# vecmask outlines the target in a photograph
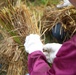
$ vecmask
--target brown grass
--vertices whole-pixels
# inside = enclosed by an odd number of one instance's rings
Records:
[[[67,7],[63,9],[60,10],[53,8],[50,7],[51,10],[47,10],[43,11],[45,12],[43,15],[42,20],[41,18],[42,24],[42,34],[44,34],[49,31],[51,31],[54,26],[59,22],[63,25],[61,26],[65,29],[65,33],[67,30],[67,34],[64,41],[63,42],[71,38],[76,32],[76,10],[72,5],[71,7]]]
[[[34,33],[39,34],[39,30],[37,26],[34,24],[33,24],[30,12],[25,5],[21,4],[17,6],[13,6],[10,4],[9,6],[5,8],[0,11],[0,26],[2,33],[2,34],[4,38],[4,41],[3,39],[0,45],[0,64],[2,64],[2,69],[1,67],[0,73],[4,71],[5,73],[6,71],[7,75],[25,75],[25,74],[27,71],[27,53],[25,53],[24,46],[23,46],[25,39],[26,36],[32,33]]]

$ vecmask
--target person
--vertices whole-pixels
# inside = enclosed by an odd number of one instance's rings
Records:
[[[63,43],[64,44],[54,43],[49,43],[45,45],[43,45],[40,39],[40,36],[37,34],[31,34],[27,36],[25,40],[25,44],[24,42],[25,49],[28,54],[28,66],[29,74],[32,75],[76,75],[76,34],[69,40]],[[75,5],[76,1],[74,0],[70,0],[71,3]],[[52,63],[52,64],[51,68],[48,64],[49,63],[47,62]],[[43,49],[47,51],[43,52]]]
[[[70,6],[72,5],[69,0],[63,0],[63,3],[59,4],[55,7],[60,8],[61,8],[65,7]]]

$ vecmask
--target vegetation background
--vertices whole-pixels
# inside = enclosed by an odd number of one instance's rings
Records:
[[[47,8],[49,6],[51,7],[51,6],[56,6],[59,3],[59,0],[0,0],[0,9],[2,11],[3,14],[5,14],[5,10],[7,10],[10,13],[7,9],[4,8],[10,5],[8,4],[8,1],[10,1],[12,5],[15,5],[16,3],[18,1],[18,2],[23,2],[24,4],[27,5],[28,8],[30,9],[33,15],[36,19],[33,21],[39,25],[40,25],[40,21],[43,14],[44,9]],[[14,31],[12,31],[10,29],[13,29],[14,30],[12,27],[11,23],[9,24],[9,26],[7,26],[8,24],[7,21],[8,19],[11,19],[10,16],[9,17],[7,15],[3,15],[0,17],[1,18],[2,16],[6,16],[6,18],[4,18],[4,22],[2,22],[0,21],[0,23],[7,27],[1,29],[1,26],[0,26],[0,45],[2,45],[2,49],[5,49],[5,47],[4,44],[7,46],[6,43],[3,43],[1,41],[2,40],[6,37],[4,37],[4,32],[5,32],[5,30],[10,30],[9,32],[9,35],[10,37],[13,37],[13,36],[18,36],[15,34],[13,33]],[[21,41],[19,40],[19,37],[14,37],[14,40],[20,45],[18,47],[20,47],[19,49],[20,49],[20,52],[21,50],[24,50],[20,48],[23,48]],[[0,71],[0,75],[6,75],[6,72],[4,71],[2,72],[2,71]],[[8,37],[8,32],[5,33],[6,36]],[[7,52],[10,49],[8,47],[6,48],[7,49]],[[46,38],[49,39],[49,36]],[[27,62],[25,62],[25,65]],[[4,9],[3,11],[2,9]],[[14,11],[12,10],[12,12]],[[47,40],[48,42],[49,40]],[[10,8],[13,9],[13,8]],[[27,58],[24,58],[27,59]],[[2,65],[0,64],[0,65]],[[26,71],[26,72],[28,72]],[[1,15],[1,14],[0,14]],[[1,20],[1,19],[0,19]],[[7,23],[7,24],[6,23]],[[11,32],[10,32],[11,31]],[[7,35],[6,35],[7,34]],[[8,38],[7,38],[8,39]],[[7,41],[8,42],[8,41]],[[10,43],[11,44],[11,43]],[[21,44],[20,43],[21,43]],[[0,47],[1,48],[1,47]],[[1,50],[1,49],[0,49]],[[8,52],[9,53],[9,52]],[[19,61],[20,62],[20,61]],[[27,65],[26,65],[27,66]],[[5,66],[4,67],[5,67]],[[20,74],[19,75],[20,75]]]

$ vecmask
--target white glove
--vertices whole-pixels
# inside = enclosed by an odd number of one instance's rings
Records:
[[[62,45],[63,44],[53,43],[49,43],[45,45],[44,44],[43,50],[44,48],[44,52],[43,52],[46,57],[46,58],[49,63],[53,63],[54,58],[55,58],[57,53],[61,47]]]
[[[36,34],[30,34],[30,35],[26,37],[24,45],[26,52],[30,54],[31,53],[35,51],[42,51],[43,52],[42,48],[43,50],[43,45],[40,39],[40,36]]]
[[[64,3],[63,4],[59,4],[58,3],[57,8],[62,8],[67,6],[71,6],[72,4],[68,1],[70,0],[64,0]]]

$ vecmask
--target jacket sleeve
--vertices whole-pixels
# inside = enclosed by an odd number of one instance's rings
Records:
[[[29,53],[28,60],[28,66],[30,75],[75,75],[76,73],[76,38],[75,40],[76,36],[76,34],[73,38],[68,41],[64,43],[57,54],[56,58],[55,58],[51,68],[49,66],[47,62],[45,57],[42,52],[38,51],[34,52],[30,54]]]
[[[36,51],[34,52],[30,54],[29,53],[28,60],[28,67],[30,75],[48,75],[49,73],[50,68],[47,62],[45,57],[41,51]]]

